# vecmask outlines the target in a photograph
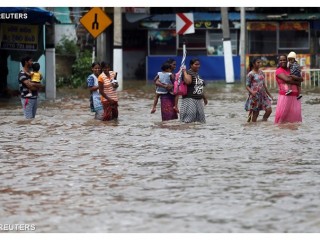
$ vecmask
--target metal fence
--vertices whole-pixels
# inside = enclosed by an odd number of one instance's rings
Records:
[[[302,76],[304,80],[301,85],[302,88],[314,88],[318,87],[320,79],[320,69],[303,69],[301,72]],[[266,83],[268,88],[277,88],[275,70],[263,70],[263,71],[265,74]]]

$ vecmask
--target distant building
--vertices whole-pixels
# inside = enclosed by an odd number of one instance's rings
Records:
[[[123,16],[122,24],[123,62],[123,79],[132,79],[151,80],[163,61],[172,56],[177,59],[178,65],[181,58],[182,42],[187,41],[187,57],[195,56],[200,57],[202,62],[201,73],[204,78],[210,80],[220,80],[224,78],[224,66],[222,32],[220,9],[216,7],[208,8],[180,8],[169,7],[156,8],[150,7],[122,8]],[[246,64],[248,65],[251,57],[258,55],[264,59],[263,68],[276,68],[278,54],[292,51],[296,52],[301,65],[305,68],[320,68],[320,13],[319,8],[253,8],[246,8]],[[91,8],[57,8],[51,9],[61,21],[61,26],[56,25],[56,39],[66,33],[70,36],[76,36],[78,44],[82,47],[91,49],[95,42],[88,32],[81,25],[78,20]],[[230,32],[234,65],[235,78],[240,80],[240,58],[239,54],[240,32],[240,8],[229,8]],[[175,28],[175,15],[179,12],[194,12],[195,33],[183,36],[176,35]],[[107,54],[106,60],[112,62],[113,36],[113,24],[105,30]],[[113,8],[106,7],[105,10],[113,20]]]

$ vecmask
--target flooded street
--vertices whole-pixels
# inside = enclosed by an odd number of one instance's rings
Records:
[[[246,113],[243,108],[246,96],[244,89],[232,86],[210,86],[208,92],[209,103],[205,108],[207,124],[182,124],[177,120],[161,123],[160,102],[155,114],[150,114],[153,98],[153,87],[126,86],[119,94],[119,120],[115,122],[102,122],[94,120],[89,108],[88,94],[60,94],[55,102],[41,100],[36,117],[33,121],[24,120],[18,98],[0,105],[0,159],[1,163],[0,182],[0,224],[34,224],[37,232],[47,233],[60,232],[199,232],[320,232],[320,123],[320,104],[307,103],[320,97],[319,93],[302,93],[303,124],[286,124],[280,127],[273,124],[276,104],[268,122],[246,123]]]

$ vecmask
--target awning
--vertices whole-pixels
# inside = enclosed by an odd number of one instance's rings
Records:
[[[320,19],[320,13],[308,13],[286,14],[278,14],[258,13],[246,12],[245,17],[246,15],[246,20],[267,20],[271,19],[292,20],[313,20]],[[213,13],[205,12],[207,13],[201,12],[194,12],[194,21],[221,21],[221,13],[217,12],[211,12]],[[157,21],[175,21],[176,14],[174,13],[170,13],[172,14],[156,14],[144,19],[144,21],[156,22]],[[230,12],[228,13],[229,17],[229,21],[240,21],[240,13],[238,12]]]
[[[0,23],[9,23],[30,24],[50,24],[59,22],[55,17],[53,13],[49,11],[40,8],[34,7],[0,7]]]
[[[150,29],[175,29],[176,15],[174,12],[170,14],[158,14],[150,16],[140,21],[140,27]],[[221,14],[217,12],[193,12],[194,20],[196,29],[203,28],[209,29],[218,28],[221,24]],[[232,28],[240,28],[240,24],[237,22],[240,22],[240,13],[229,13],[229,20],[235,23],[229,26]]]
[[[308,13],[286,14],[276,14],[260,13],[246,12],[245,16],[247,21],[301,21],[316,20],[320,20],[320,13]],[[176,16],[175,12],[170,14],[156,14],[148,17],[140,21],[140,26],[143,28],[153,29],[162,28],[173,28],[176,20]],[[194,12],[194,20],[195,24],[204,26],[204,22],[210,23],[208,28],[215,28],[221,21],[221,12]],[[230,21],[234,23],[233,25],[230,25],[230,27],[238,28],[241,26],[235,22],[240,22],[240,12],[229,12],[228,15]]]

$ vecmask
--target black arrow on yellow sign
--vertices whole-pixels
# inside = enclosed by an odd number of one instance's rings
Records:
[[[80,20],[81,24],[86,28],[91,35],[95,38],[105,30],[112,22],[112,21],[105,13],[101,8],[97,7],[93,7],[90,11],[85,14]]]
[[[98,14],[95,14],[94,21],[92,24],[92,28],[94,31],[94,29],[98,30],[99,28],[99,24],[97,20]]]

